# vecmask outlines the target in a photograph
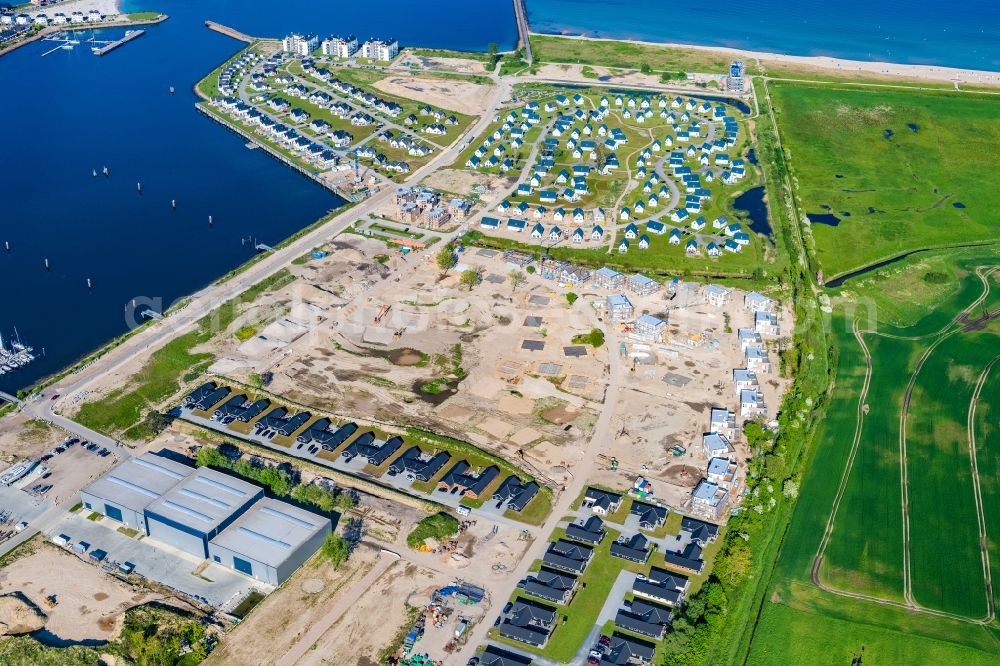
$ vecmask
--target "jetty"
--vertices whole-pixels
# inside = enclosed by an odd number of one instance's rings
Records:
[[[92,46],[92,52],[96,55],[101,56],[145,34],[145,30],[140,29],[138,30],[129,30],[125,32],[124,36],[117,40],[105,44],[101,46]]]
[[[513,0],[516,20],[518,29],[518,46],[523,48],[525,53],[525,60],[530,66],[533,61],[529,36],[529,29],[525,0]]]
[[[253,37],[234,29],[219,23],[209,20],[205,20],[205,26],[210,29],[240,41],[251,43],[257,40]]]

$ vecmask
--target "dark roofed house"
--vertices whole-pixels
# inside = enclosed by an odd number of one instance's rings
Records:
[[[609,651],[600,661],[600,666],[646,666],[651,664],[655,649],[654,645],[642,640],[632,638],[616,632],[612,636]]]
[[[425,482],[430,480],[437,472],[441,470],[452,456],[446,451],[441,451],[433,455],[423,453],[418,446],[413,446],[401,456],[391,463],[388,469],[388,475],[393,476],[403,472],[413,475],[414,479]]]
[[[467,461],[463,460],[455,464],[438,483],[438,488],[446,492],[456,492],[473,499],[478,499],[494,479],[499,476],[499,468],[494,465],[485,468],[478,473],[473,473]]]
[[[603,529],[603,521],[597,516],[592,516],[584,522],[578,523],[573,523],[567,526],[565,533],[567,538],[595,545],[601,543],[607,532]]]
[[[499,626],[499,634],[504,637],[537,647],[543,647],[548,640],[553,630],[556,618],[556,609],[539,603],[519,599],[514,602],[510,610]]]
[[[668,513],[667,508],[635,500],[631,505],[630,513],[638,516],[640,529],[654,530],[665,523]]]
[[[716,540],[720,526],[693,518],[683,517],[681,524],[681,529],[690,533],[692,541],[697,541],[702,547]]]
[[[526,483],[522,482],[517,476],[510,475],[503,482],[494,494],[492,498],[502,502],[507,501],[507,508],[514,511],[519,512],[532,500],[537,493],[539,489],[538,485],[533,481]]]
[[[185,407],[191,407],[196,404],[201,402],[205,397],[214,392],[217,388],[216,382],[207,382],[196,389],[187,396],[183,403]]]
[[[636,577],[632,590],[635,595],[641,596],[661,602],[671,606],[676,605],[682,600],[689,586],[689,582],[687,578],[657,567],[652,567],[648,577]]]
[[[503,649],[493,645],[488,645],[480,657],[479,666],[531,666],[532,661],[530,657],[525,657]]]
[[[231,388],[227,386],[216,388],[212,390],[204,391],[199,399],[193,401],[188,406],[192,409],[206,411],[213,406],[217,404],[227,397],[231,392]]]
[[[581,574],[586,568],[593,555],[593,551],[590,547],[560,539],[550,545],[543,558],[543,564],[553,568],[575,574]]]
[[[623,559],[639,563],[645,563],[649,556],[650,551],[646,537],[638,533],[628,539],[620,537],[612,544],[610,549],[611,555]]]
[[[702,547],[695,542],[690,542],[682,551],[672,552],[665,552],[664,557],[666,564],[675,568],[695,574],[700,574],[704,566],[704,562],[701,557],[702,553]]]
[[[583,506],[591,509],[596,514],[605,515],[616,512],[620,505],[622,500],[622,496],[618,494],[593,487],[588,487],[585,494],[584,499]]]
[[[668,608],[639,599],[635,599],[628,607],[619,610],[615,620],[615,625],[620,628],[654,638],[658,640],[662,638],[674,615]]]
[[[369,464],[376,466],[383,464],[390,457],[402,447],[403,441],[401,437],[395,436],[390,438],[384,442],[376,439],[375,434],[369,431],[356,438],[344,451],[342,455],[348,462],[358,455],[367,458]]]
[[[577,584],[577,576],[558,572],[543,566],[538,573],[526,577],[519,585],[528,594],[558,604],[568,604],[572,598]]]

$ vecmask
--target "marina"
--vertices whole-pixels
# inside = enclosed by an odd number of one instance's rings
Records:
[[[144,35],[146,30],[139,29],[135,30],[127,30],[122,37],[113,40],[99,39],[95,33],[82,42],[70,32],[57,32],[46,37],[41,41],[56,43],[53,47],[41,53],[43,57],[60,50],[71,50],[82,43],[89,44],[93,55],[102,56],[135,39]]]
[[[15,371],[31,363],[35,358],[32,347],[24,345],[17,334],[15,328],[15,335],[8,348],[6,343],[0,334],[0,375],[4,375]]]

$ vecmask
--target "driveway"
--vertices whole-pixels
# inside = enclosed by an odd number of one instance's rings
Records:
[[[88,513],[84,510],[74,514],[66,513],[46,534],[50,538],[60,534],[69,535],[71,545],[83,541],[89,544],[88,554],[98,548],[107,552],[105,562],[132,562],[135,566],[135,573],[187,595],[201,600],[214,607],[220,607],[234,598],[242,597],[252,589],[257,589],[265,593],[270,592],[272,587],[227,568],[196,557],[149,538],[137,539],[118,532],[119,524],[106,518],[94,522],[87,518]],[[204,564],[209,565],[197,575],[194,571]]]

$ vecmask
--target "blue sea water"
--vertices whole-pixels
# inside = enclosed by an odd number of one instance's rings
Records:
[[[509,49],[517,38],[510,0],[495,0],[468,7],[460,0],[438,0],[434,12],[415,12],[407,0],[379,0],[377,13],[365,3],[239,0],[126,0],[125,11],[156,9],[171,15],[165,23],[146,27],[147,34],[100,58],[84,46],[43,56],[54,44],[39,40],[0,58],[0,280],[0,331],[6,340],[16,327],[22,339],[46,355],[21,371],[0,377],[0,389],[13,391],[57,371],[129,329],[124,307],[136,297],[158,298],[164,307],[204,286],[251,257],[249,237],[274,245],[343,203],[339,198],[260,151],[246,150],[243,140],[196,112],[193,84],[243,45],[203,27],[208,18],[258,36],[280,36],[292,30],[397,37],[404,44],[483,50],[492,40]],[[470,16],[460,31],[440,16]],[[103,34],[118,37],[125,31],[112,28]],[[111,178],[99,175],[106,164]]]
[[[1000,71],[1000,4],[994,0],[955,0],[945,4],[923,0],[859,0],[819,1],[757,0],[753,2],[666,2],[662,0],[527,0],[529,20],[532,31],[559,34],[583,34],[589,36],[727,47],[777,53],[966,68]]]

